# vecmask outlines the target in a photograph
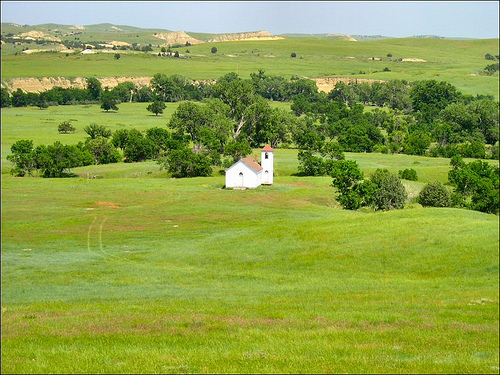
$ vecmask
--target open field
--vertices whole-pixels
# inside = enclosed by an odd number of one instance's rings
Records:
[[[465,94],[490,94],[498,98],[499,84],[498,73],[492,76],[480,75],[489,62],[484,57],[487,53],[498,55],[498,39],[472,40],[449,40],[410,38],[376,40],[364,42],[354,42],[316,38],[291,38],[274,41],[247,41],[199,44],[177,49],[186,59],[163,58],[150,53],[118,51],[122,57],[117,61],[112,53],[100,53],[93,55],[50,53],[20,54],[2,54],[2,81],[20,77],[114,77],[118,76],[137,77],[152,76],[157,73],[179,74],[191,79],[216,79],[229,72],[235,72],[247,79],[250,74],[263,70],[270,75],[278,75],[286,77],[301,76],[312,78],[331,77],[344,77],[385,80],[398,79],[413,81],[425,79],[447,80]],[[426,62],[399,61],[404,59],[420,59]],[[209,52],[214,45],[219,51],[215,54]],[[296,58],[290,58],[292,52],[297,54]]]
[[[151,116],[143,104],[121,104],[117,113],[103,113],[97,105],[39,108],[8,108],[2,110],[2,373],[498,373],[499,307],[499,217],[460,209],[425,209],[410,200],[407,209],[389,212],[346,211],[337,207],[330,177],[297,177],[297,150],[275,150],[275,185],[242,191],[222,189],[225,176],[216,173],[210,178],[171,179],[154,162],[89,166],[72,170],[80,177],[62,179],[14,178],[8,174],[10,166],[5,157],[15,139],[33,139],[37,145],[56,141],[73,144],[86,138],[82,127],[96,121],[115,130],[121,127],[142,129],[166,124],[176,105],[168,105],[164,116]],[[405,183],[412,198],[430,180],[446,182],[450,159],[378,154],[345,154],[348,159],[357,160],[367,176],[377,168],[387,168],[394,173],[403,168],[415,168],[420,181]],[[77,132],[71,135],[57,135],[57,124],[72,119]],[[99,178],[86,179],[87,173]]]
[[[419,181],[403,181],[410,197],[406,209],[386,212],[341,210],[329,177],[297,177],[297,149],[275,149],[275,184],[254,190],[226,190],[221,172],[206,178],[172,179],[155,162],[110,164],[72,169],[77,178],[52,179],[11,177],[7,156],[14,141],[30,138],[36,144],[74,144],[85,139],[84,127],[94,123],[117,129],[165,127],[178,104],[168,103],[164,114],[156,117],[146,110],[148,103],[121,103],[117,112],[104,113],[97,104],[38,108],[2,108],[1,202],[2,206],[2,373],[472,373],[499,373],[499,216],[452,208],[423,208],[414,201],[422,187],[433,180],[446,183],[450,159],[399,155],[345,153],[347,159],[356,160],[367,177],[379,167],[394,173],[406,168],[416,169]],[[66,77],[151,76],[157,73],[180,74],[192,79],[212,79],[233,71],[245,78],[261,69],[269,75],[413,80],[428,79],[447,80],[464,93],[498,95],[498,73],[490,77],[477,75],[489,62],[484,59],[485,53],[498,54],[498,40],[389,39],[360,42],[305,38],[263,42],[236,42],[192,45],[187,59],[169,59],[141,53],[123,53],[118,61],[111,54],[81,55],[50,53],[13,56],[2,45],[2,80],[17,77]],[[57,126],[67,120],[78,130],[73,134],[58,134]],[[127,29],[127,40],[147,40],[141,30]],[[427,62],[396,62],[400,58],[420,58]],[[286,109],[288,103],[272,103]],[[209,53],[215,44],[218,54]]]

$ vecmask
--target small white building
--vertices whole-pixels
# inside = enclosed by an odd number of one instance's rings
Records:
[[[256,188],[261,185],[273,185],[273,157],[274,149],[267,145],[261,150],[261,164],[258,163],[257,156],[255,158],[247,157],[241,159],[226,170],[225,176],[226,184],[226,188]]]

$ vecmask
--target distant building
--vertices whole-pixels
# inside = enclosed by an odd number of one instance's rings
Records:
[[[241,159],[226,170],[226,188],[256,188],[263,184],[264,185],[273,185],[273,169],[274,149],[267,145],[261,150],[261,164],[258,163],[257,158],[247,157]]]

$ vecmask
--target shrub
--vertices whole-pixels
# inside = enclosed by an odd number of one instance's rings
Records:
[[[218,51],[216,47],[212,47],[211,49],[211,53],[214,54],[218,52],[216,51]]]
[[[297,54],[296,56],[296,53],[292,52],[294,53],[291,53],[291,57],[294,58],[296,58]]]
[[[61,133],[66,134],[71,132],[75,132],[76,129],[73,127],[69,121],[65,121],[58,125],[58,132]]]
[[[418,203],[425,207],[447,207],[451,205],[450,193],[446,187],[440,182],[436,181],[428,184],[422,189],[418,196]]]
[[[399,177],[402,179],[413,181],[417,181],[418,179],[417,172],[413,169],[403,169],[405,170],[400,170],[398,173]]]
[[[383,210],[400,209],[404,208],[404,205],[407,198],[407,193],[404,186],[401,181],[397,176],[392,174],[386,169],[377,169],[371,179],[371,180],[377,187],[373,197],[372,205],[375,210]]]

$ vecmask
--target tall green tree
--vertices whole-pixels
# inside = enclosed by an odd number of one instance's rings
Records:
[[[11,174],[21,177],[28,175],[32,176],[33,172],[36,168],[36,165],[34,157],[34,149],[32,140],[17,140],[11,147],[11,155],[7,155],[6,159],[14,164],[14,166],[11,171]]]
[[[159,100],[155,100],[154,102],[149,105],[148,105],[146,109],[150,112],[154,113],[157,117],[159,113],[161,115],[166,107],[166,105],[164,102]]]
[[[92,100],[98,100],[101,94],[102,89],[102,85],[100,81],[96,78],[94,77],[88,77],[90,78],[86,78],[86,89],[88,92],[89,98]]]
[[[120,161],[121,157],[118,151],[108,139],[103,137],[96,137],[98,138],[89,139],[86,144],[87,148],[93,157],[95,165],[101,164],[105,164],[116,163]]]
[[[101,108],[107,112],[110,110],[118,111],[119,109],[117,105],[118,100],[116,98],[113,92],[111,91],[106,87],[101,93],[100,98],[101,104]]]

